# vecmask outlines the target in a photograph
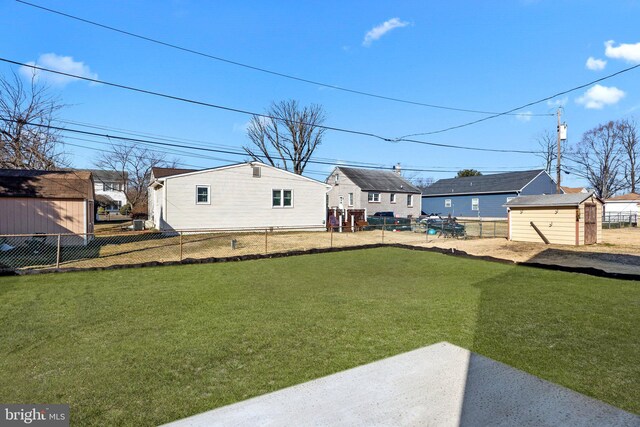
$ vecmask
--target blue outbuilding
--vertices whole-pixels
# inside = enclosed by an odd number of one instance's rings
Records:
[[[424,214],[433,214],[463,218],[507,218],[507,209],[504,205],[512,199],[521,195],[533,195],[556,194],[556,183],[550,175],[544,170],[530,170],[477,176],[445,179],[441,179],[422,191],[422,210]]]

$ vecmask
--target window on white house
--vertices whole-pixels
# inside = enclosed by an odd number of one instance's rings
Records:
[[[337,174],[334,176],[334,180],[336,181],[334,181],[336,185],[339,184],[339,174]]]
[[[395,193],[391,193],[390,196],[390,203],[396,203],[396,195]]]
[[[407,195],[407,205],[408,207],[412,207],[413,205],[413,195]]]
[[[368,201],[370,202],[379,203],[380,201],[380,193],[376,193],[370,192],[368,194]]]
[[[452,202],[451,199],[445,199],[444,203],[444,207],[446,208],[450,208],[452,206]]]
[[[281,189],[272,190],[272,207],[292,207],[293,203],[293,199],[292,190]]]
[[[255,165],[252,169],[252,176],[255,178],[260,178],[261,176],[261,168],[256,166]]]
[[[472,198],[472,204],[471,209],[474,211],[478,211],[479,209],[479,198]]]
[[[197,185],[196,188],[196,204],[210,204],[210,186],[206,185]]]
[[[348,193],[348,204],[349,206],[353,206],[354,204],[354,193]]]

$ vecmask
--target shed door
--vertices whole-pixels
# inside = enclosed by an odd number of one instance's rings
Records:
[[[585,204],[584,232],[585,240],[585,244],[595,244],[597,241],[597,209],[595,204]]]

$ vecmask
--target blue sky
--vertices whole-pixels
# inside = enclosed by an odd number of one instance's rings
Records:
[[[115,1],[103,2],[31,0],[36,4],[223,58],[332,85],[424,103],[487,111],[504,111],[599,78],[640,62],[640,1],[552,1],[540,0],[427,2],[423,1],[211,2],[181,0],[165,1]],[[263,112],[272,101],[294,98],[304,104],[321,103],[327,112],[327,125],[377,134],[391,138],[436,130],[481,118],[487,115],[442,110],[376,99],[282,78],[164,47],[92,26],[11,1],[0,4],[1,57],[20,62],[32,62],[114,82],[245,110]],[[197,141],[210,147],[239,147],[248,143],[245,128],[250,116],[168,100],[85,82],[42,76],[68,107],[60,115],[65,120]],[[640,116],[640,68],[589,87],[522,110],[525,115],[500,117],[468,127],[418,138],[430,142],[486,148],[536,150],[535,136],[545,130],[555,132],[555,117],[526,115],[556,112],[557,104],[563,104],[571,144],[577,142],[584,131],[609,120]],[[418,174],[436,179],[450,177],[461,167],[494,172],[541,167],[541,159],[530,154],[463,151],[402,142],[396,143],[331,131],[316,152],[317,158],[374,163],[389,167],[398,162],[405,168],[442,170]],[[238,156],[210,154],[218,160],[196,156],[177,155],[186,166],[210,167],[244,159]],[[91,167],[97,151],[68,145],[75,167]],[[327,165],[309,165],[309,176],[320,180],[331,169]],[[67,139],[68,143],[103,149],[97,137],[90,142]],[[565,185],[586,184],[574,175],[563,175]],[[0,74],[20,69],[0,62]]]

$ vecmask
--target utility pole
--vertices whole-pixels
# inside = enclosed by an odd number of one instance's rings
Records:
[[[562,194],[561,185],[561,143],[567,139],[567,127],[566,123],[561,123],[561,115],[562,109],[558,107],[557,114],[557,190],[557,194]]]

